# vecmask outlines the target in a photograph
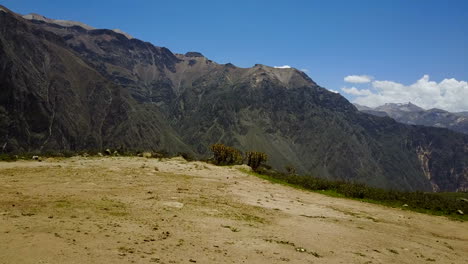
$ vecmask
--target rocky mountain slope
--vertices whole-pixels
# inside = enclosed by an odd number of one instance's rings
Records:
[[[25,15],[22,16],[22,17],[29,20],[40,21],[47,23],[52,24],[58,25],[66,28],[69,27],[75,27],[75,26],[83,28],[87,30],[93,30],[97,29],[93,27],[83,23],[75,21],[51,19],[41,15],[33,13]],[[125,36],[130,39],[134,37],[125,32],[119,29],[113,29],[114,32],[119,33]]]
[[[208,157],[208,146],[218,141],[245,150],[265,151],[270,157],[270,164],[279,170],[291,164],[300,172],[327,178],[358,181],[379,187],[410,190],[443,191],[468,190],[468,136],[443,129],[403,125],[391,119],[372,116],[360,112],[344,98],[319,86],[304,73],[295,69],[281,69],[260,65],[249,68],[240,68],[230,64],[217,64],[199,53],[173,54],[170,50],[105,29],[86,29],[77,25],[65,26],[50,21],[25,19],[3,7],[0,13],[0,146],[4,152],[44,151],[49,150],[100,150],[104,148],[186,152],[198,157]]]
[[[427,126],[447,128],[451,130],[463,133],[468,135],[468,117],[465,112],[453,113],[443,110],[434,108],[427,110],[421,108],[411,103],[405,104],[400,104],[390,103],[374,108],[372,108],[355,104],[358,109],[363,112],[378,116],[388,116],[401,123],[415,125],[422,125]]]

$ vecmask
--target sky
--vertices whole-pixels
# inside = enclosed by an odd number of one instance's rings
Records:
[[[109,1],[84,1],[0,0],[0,4],[18,13],[38,13],[50,18],[80,21],[97,28],[118,28],[139,39],[168,48],[177,54],[197,50],[217,63],[232,63],[240,67],[250,67],[257,63],[273,66],[290,66],[304,71],[321,86],[341,94],[353,102],[374,107],[386,103],[404,103],[410,101],[426,109],[436,107],[451,111],[468,111],[468,0],[292,0],[288,1],[262,0],[205,0],[129,1],[117,0]]]

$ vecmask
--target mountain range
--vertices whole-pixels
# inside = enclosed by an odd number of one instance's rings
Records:
[[[465,112],[453,113],[440,109],[435,108],[426,110],[409,102],[408,104],[390,103],[377,107],[373,108],[355,104],[356,107],[362,112],[378,116],[388,116],[401,123],[413,125],[421,125],[435,127],[447,128],[451,130],[463,133],[468,135],[468,114]]]
[[[185,152],[199,158],[209,158],[209,145],[219,142],[235,147],[243,151],[256,150],[268,153],[270,165],[282,171],[287,165],[296,167],[297,172],[330,179],[362,182],[370,185],[389,189],[435,191],[468,191],[468,135],[440,128],[402,124],[389,117],[381,117],[362,113],[343,97],[319,86],[305,72],[292,68],[276,68],[258,64],[250,68],[241,68],[231,64],[217,64],[196,51],[178,55],[167,49],[131,37],[117,30],[95,29],[78,22],[48,19],[36,14],[21,16],[0,5],[0,151],[11,153],[57,150],[100,150],[104,149],[168,151],[172,153]]]

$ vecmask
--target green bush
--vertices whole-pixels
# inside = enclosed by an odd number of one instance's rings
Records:
[[[0,161],[14,161],[18,160],[18,156],[17,155],[7,154],[0,154]]]
[[[284,167],[286,168],[285,169],[287,173],[291,175],[295,175],[296,174],[296,170],[293,166],[289,165],[288,165]]]
[[[213,162],[218,165],[225,165],[242,164],[243,159],[242,155],[240,151],[232,147],[227,146],[218,143],[211,146],[210,149],[213,153]]]
[[[157,153],[153,153],[156,158],[170,158],[172,157],[171,153],[170,153],[166,150],[164,149],[162,149],[160,150],[155,152]]]
[[[261,152],[247,152],[246,155],[247,161],[247,165],[251,167],[254,171],[257,171],[260,166],[261,165],[267,161],[268,157],[265,153]]]
[[[193,156],[189,153],[183,152],[178,152],[177,156],[181,156],[183,158],[187,161],[193,161],[195,160]]]

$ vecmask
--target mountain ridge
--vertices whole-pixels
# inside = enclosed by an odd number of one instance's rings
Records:
[[[388,116],[403,124],[417,125],[421,125],[433,127],[447,128],[453,131],[468,134],[468,116],[462,112],[460,113],[452,113],[445,110],[434,108],[426,110],[411,103],[405,104],[394,104],[390,103],[375,108],[367,107],[356,104],[354,105],[362,112],[382,117],[384,116]]]

